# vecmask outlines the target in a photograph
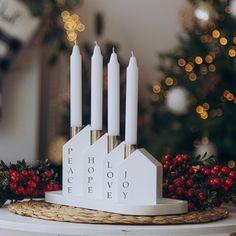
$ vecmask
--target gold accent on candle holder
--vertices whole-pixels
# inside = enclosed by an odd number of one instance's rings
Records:
[[[75,136],[76,134],[80,132],[81,128],[82,127],[71,127],[71,138]]]
[[[108,136],[108,153],[110,153],[117,145],[118,147],[119,141],[119,136]]]
[[[92,130],[91,133],[91,146],[93,144],[101,137],[102,133],[100,130]]]
[[[125,147],[125,158],[127,158],[130,154],[136,150],[136,145],[128,144],[126,144]]]

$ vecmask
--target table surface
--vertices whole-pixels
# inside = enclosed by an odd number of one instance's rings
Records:
[[[139,235],[137,236],[144,235],[146,236],[151,235],[214,235],[225,233],[231,233],[236,232],[236,207],[229,207],[230,211],[229,218],[215,222],[210,223],[198,224],[174,225],[161,226],[155,225],[122,225],[84,224],[72,223],[49,221],[37,219],[29,217],[25,217],[14,214],[8,211],[7,206],[0,209],[0,230],[11,230],[28,232],[32,232],[44,234],[57,235],[87,235],[85,236],[92,235]]]

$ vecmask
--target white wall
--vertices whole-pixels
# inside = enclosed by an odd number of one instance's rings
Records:
[[[34,47],[29,47],[24,53],[20,59],[19,57],[17,64],[3,80],[3,117],[0,123],[0,159],[8,162],[11,161],[23,159],[30,161],[35,160],[37,153],[38,130],[39,108],[39,99],[40,67],[38,50]]]
[[[132,49],[137,57],[141,74],[143,80],[150,80],[157,79],[158,75],[155,67],[158,63],[157,56],[157,52],[166,51],[171,50],[176,43],[176,34],[181,31],[181,26],[179,22],[179,11],[186,1],[187,0],[180,0],[176,1],[170,0],[84,0],[81,8],[77,11],[86,27],[86,31],[79,35],[79,41],[87,40],[92,42],[96,39],[93,33],[94,13],[98,11],[104,13],[105,19],[105,33],[102,39],[109,39],[113,41],[117,41],[121,47],[121,54],[127,61],[130,55]]]

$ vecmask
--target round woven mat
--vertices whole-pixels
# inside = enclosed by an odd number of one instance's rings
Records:
[[[226,208],[220,207],[203,211],[196,211],[185,214],[179,215],[157,216],[136,216],[122,215],[118,214],[99,211],[91,210],[80,208],[54,204],[47,203],[43,201],[29,201],[27,202],[19,202],[9,205],[9,210],[14,213],[21,215],[26,216],[48,220],[60,221],[65,222],[85,223],[108,224],[152,224],[156,225],[171,224],[185,224],[202,223],[214,221],[228,217],[228,211]]]

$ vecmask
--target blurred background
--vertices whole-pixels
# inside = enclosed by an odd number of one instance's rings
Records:
[[[236,106],[236,0],[181,0],[177,1],[165,0],[131,0],[127,1],[103,0],[40,0],[36,1],[24,0],[0,0],[0,158],[7,162],[22,159],[32,162],[38,159],[49,158],[53,163],[61,165],[61,147],[68,140],[70,131],[69,122],[69,58],[74,40],[78,41],[83,59],[83,124],[90,123],[90,61],[95,39],[101,47],[104,59],[104,127],[106,127],[107,79],[106,68],[113,45],[118,52],[121,69],[121,136],[124,137],[125,74],[131,49],[137,57],[140,75],[138,145],[147,149],[158,159],[166,153],[186,153],[208,157],[216,154],[220,162],[235,160]]]

